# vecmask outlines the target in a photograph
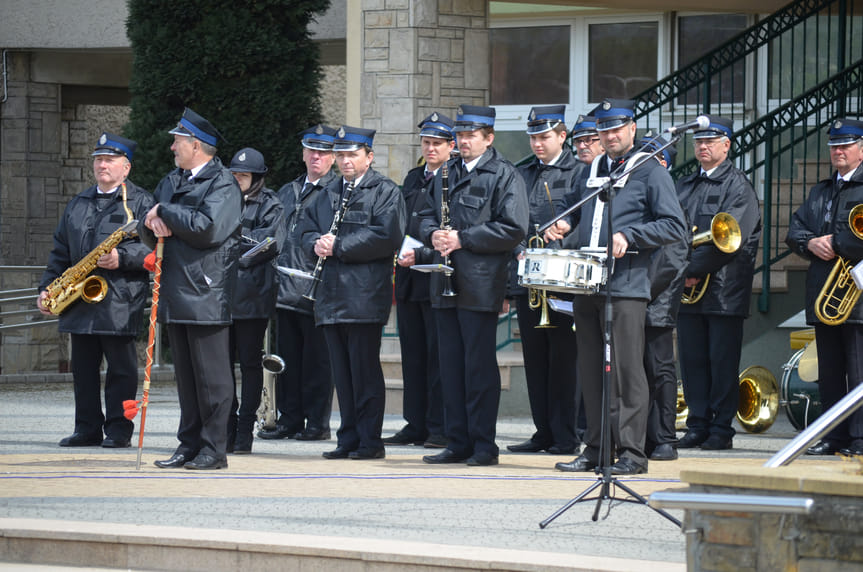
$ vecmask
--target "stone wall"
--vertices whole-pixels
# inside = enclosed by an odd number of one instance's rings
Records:
[[[362,126],[376,130],[374,167],[399,183],[415,164],[420,155],[416,124],[433,111],[440,111],[454,118],[458,104],[484,105],[488,103],[489,83],[488,3],[484,0],[362,0],[363,31],[363,72],[361,86],[361,108]]]

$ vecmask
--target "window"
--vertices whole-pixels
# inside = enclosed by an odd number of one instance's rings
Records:
[[[570,26],[542,26],[540,27],[494,28],[489,31],[492,57],[492,81],[490,98],[492,105],[520,105],[565,104],[570,102],[569,86],[570,82]]]
[[[588,80],[589,84],[588,101],[597,102],[607,97],[618,98],[630,98],[654,84],[657,78],[658,26],[656,21],[628,23],[610,23],[590,24],[589,29],[589,61]]]
[[[678,20],[678,67],[682,68],[698,59],[748,27],[747,15],[737,14],[722,14],[720,15],[707,15],[681,16]],[[745,87],[745,67],[743,62],[739,62],[717,74],[712,74],[710,85],[710,101],[715,102],[743,102]],[[703,87],[688,92],[680,101],[685,104],[700,104],[704,101]]]

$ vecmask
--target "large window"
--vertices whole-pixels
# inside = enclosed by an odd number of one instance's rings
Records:
[[[681,16],[678,20],[678,67],[681,68],[693,62],[747,28],[747,16],[740,14],[722,14],[718,15],[705,15]],[[742,61],[710,77],[710,102],[742,102],[745,91],[745,67]],[[680,101],[687,104],[701,104],[704,100],[704,88],[700,87],[687,93]]]
[[[569,86],[570,82],[570,26],[543,26],[539,27],[495,28],[490,30],[492,65],[491,105],[565,104],[570,102]]]
[[[589,29],[589,62],[588,79],[589,85],[588,100],[596,103],[606,97],[619,98],[629,98],[637,94],[655,83],[657,77],[658,25],[655,21],[628,23],[612,23],[590,24]]]

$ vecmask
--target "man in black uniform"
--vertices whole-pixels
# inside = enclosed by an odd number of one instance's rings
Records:
[[[310,256],[325,257],[316,290],[315,315],[316,325],[323,327],[330,358],[341,418],[337,448],[322,454],[327,459],[378,459],[386,457],[381,435],[385,403],[385,386],[380,360],[382,329],[388,318],[392,303],[393,258],[402,243],[405,221],[405,208],[401,193],[396,184],[371,168],[374,155],[372,149],[374,130],[343,126],[337,133],[334,146],[337,162],[343,177],[332,182],[308,209],[302,223],[302,244]],[[339,227],[330,230],[336,213],[343,213]]]
[[[156,466],[162,468],[213,469],[226,468],[227,426],[234,392],[229,350],[229,332],[231,321],[231,303],[236,284],[242,205],[241,191],[236,180],[216,155],[216,146],[221,135],[209,121],[187,108],[177,126],[169,132],[175,136],[172,148],[177,168],[161,180],[154,193],[157,203],[139,225],[139,233],[148,246],[155,247],[157,237],[164,237],[164,253],[158,316],[159,322],[166,325],[174,363],[181,414],[177,435],[180,444],[170,459],[154,461]]]
[[[110,448],[129,447],[134,424],[124,417],[123,401],[134,399],[137,391],[138,372],[135,340],[140,328],[149,285],[149,275],[142,265],[148,250],[137,238],[126,238],[106,253],[98,256],[93,274],[107,281],[104,299],[96,304],[75,301],[59,315],[59,332],[71,333],[71,358],[75,403],[75,424],[73,434],[59,441],[60,446],[99,446]],[[153,204],[152,195],[127,180],[136,142],[104,131],[93,152],[93,168],[96,184],[74,197],[67,206],[54,234],[54,245],[41,280],[37,306],[43,314],[52,315],[47,306],[49,293],[45,289],[68,268],[78,263],[132,218],[142,218]],[[100,394],[100,370],[103,355],[108,365],[105,381],[105,411],[103,415]]]
[[[412,265],[433,262],[434,250],[425,246],[406,248],[397,259],[395,278],[395,293],[403,378],[403,415],[408,424],[394,435],[383,440],[385,445],[422,444],[428,448],[445,447],[446,441],[443,420],[443,400],[441,392],[439,356],[436,324],[430,301],[430,274],[410,270]],[[454,144],[452,119],[435,111],[419,123],[422,154],[426,164],[409,171],[402,188],[408,218],[406,234],[414,238],[418,237],[420,231],[418,214],[428,202],[428,191],[435,176],[443,164],[448,161]]]
[[[515,284],[514,290],[530,408],[536,431],[527,441],[507,447],[509,451],[519,453],[546,451],[552,454],[574,454],[578,446],[575,430],[576,400],[576,344],[571,317],[546,309],[551,327],[539,327],[543,304],[548,303],[539,297],[537,307],[532,307],[528,290]],[[567,134],[564,105],[533,107],[528,117],[527,130],[534,155],[533,160],[518,168],[528,191],[529,215],[528,235],[534,234],[533,230],[564,209],[565,198],[586,166],[575,158],[570,150],[564,147]],[[516,257],[522,260],[528,243],[525,239],[516,250]],[[547,248],[560,248],[559,240],[548,243]],[[569,295],[554,293],[557,298],[572,299]],[[545,247],[541,241],[534,248]]]
[[[304,297],[309,291],[311,285],[308,279],[280,272],[277,306],[277,352],[285,363],[285,370],[277,378],[276,396],[279,418],[274,429],[259,431],[258,436],[264,439],[326,440],[331,437],[330,424],[333,396],[333,386],[327,348],[322,329],[315,326],[312,301]],[[278,260],[279,266],[311,273],[316,261],[303,248],[299,223],[306,208],[311,205],[324,188],[338,177],[332,168],[335,158],[332,150],[336,129],[322,125],[317,125],[302,131],[302,153],[306,172],[281,188],[277,194],[285,208],[285,221],[287,232]]]
[[[582,384],[587,417],[586,446],[581,456],[568,463],[556,463],[556,469],[566,471],[593,471],[600,463],[601,416],[609,412],[609,426],[619,459],[610,469],[614,475],[640,474],[648,470],[644,446],[649,403],[648,388],[643,362],[645,312],[650,296],[650,285],[647,269],[652,250],[670,242],[683,239],[685,232],[684,217],[674,192],[673,182],[665,169],[657,161],[649,161],[630,173],[626,180],[619,180],[613,199],[613,220],[612,255],[615,259],[614,271],[598,294],[574,296],[573,307],[578,348],[578,377]],[[634,136],[636,131],[632,100],[605,99],[596,113],[596,125],[606,154],[596,158],[591,166],[590,178],[582,181],[580,197],[587,194],[612,172],[622,173],[625,165],[635,162]],[[599,196],[574,214],[575,230],[569,238],[576,247],[605,247],[607,234],[607,218],[604,214],[605,204]],[[612,371],[609,396],[610,412],[602,411],[603,369],[606,287],[611,289],[613,318],[612,339]]]
[[[499,450],[495,443],[496,425],[500,395],[500,376],[496,360],[495,338],[498,313],[502,306],[507,286],[509,263],[513,250],[526,235],[528,219],[527,198],[523,180],[514,167],[493,149],[495,109],[487,107],[461,105],[454,125],[461,158],[449,161],[449,229],[441,229],[441,179],[437,176],[428,206],[421,212],[420,239],[447,258],[454,270],[451,276],[456,296],[442,297],[444,278],[441,272],[433,274],[431,284],[432,305],[437,311],[437,320],[447,446],[440,454],[422,457],[427,464],[466,462],[472,466],[497,465]]]
[[[571,131],[572,145],[576,152],[576,157],[583,163],[590,165],[594,158],[603,153],[603,151],[598,133],[596,129],[596,120],[594,116],[596,108],[588,116],[580,115],[577,119],[576,123]]]
[[[786,242],[791,250],[811,261],[807,274],[806,291],[806,320],[808,325],[814,325],[817,345],[819,395],[825,410],[833,406],[863,381],[863,305],[857,302],[844,322],[837,325],[823,324],[817,317],[814,310],[816,300],[839,256],[853,265],[863,259],[863,240],[854,235],[849,226],[849,211],[863,201],[863,120],[839,118],[832,123],[829,132],[829,146],[831,165],[836,171],[831,177],[816,184],[810,191],[804,203],[793,215]],[[845,455],[863,455],[863,409],[858,408],[851,416],[832,430],[820,441],[807,450],[809,455],[832,455],[838,451]]]
[[[757,197],[748,179],[727,158],[734,126],[730,119],[709,115],[710,126],[695,131],[693,141],[696,157],[701,166],[700,172],[682,178],[677,184],[678,196],[691,224],[700,232],[710,230],[712,218],[719,212],[729,213],[739,224],[741,232],[741,246],[735,253],[724,253],[711,243],[693,249],[685,280],[686,293],[694,286],[696,292],[706,286],[701,301],[681,305],[678,317],[678,347],[684,395],[688,407],[687,432],[679,441],[678,448],[700,448],[710,450],[730,449],[735,431],[731,424],[737,414],[739,386],[738,375],[743,333],[743,320],[748,317],[755,261],[761,230],[760,212]]]

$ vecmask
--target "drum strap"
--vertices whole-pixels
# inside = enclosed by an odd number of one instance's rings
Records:
[[[595,200],[589,247],[592,249],[598,248],[605,203],[597,196]],[[597,172],[601,161],[607,161],[606,155],[601,155],[592,161],[590,175],[586,183],[587,188],[592,189],[598,188],[605,184],[609,179],[609,177],[598,177]],[[641,152],[637,152],[630,157],[626,164],[625,169],[627,169],[642,156],[648,154]],[[617,189],[623,188],[627,181],[631,173],[630,173],[616,181],[614,187]]]

